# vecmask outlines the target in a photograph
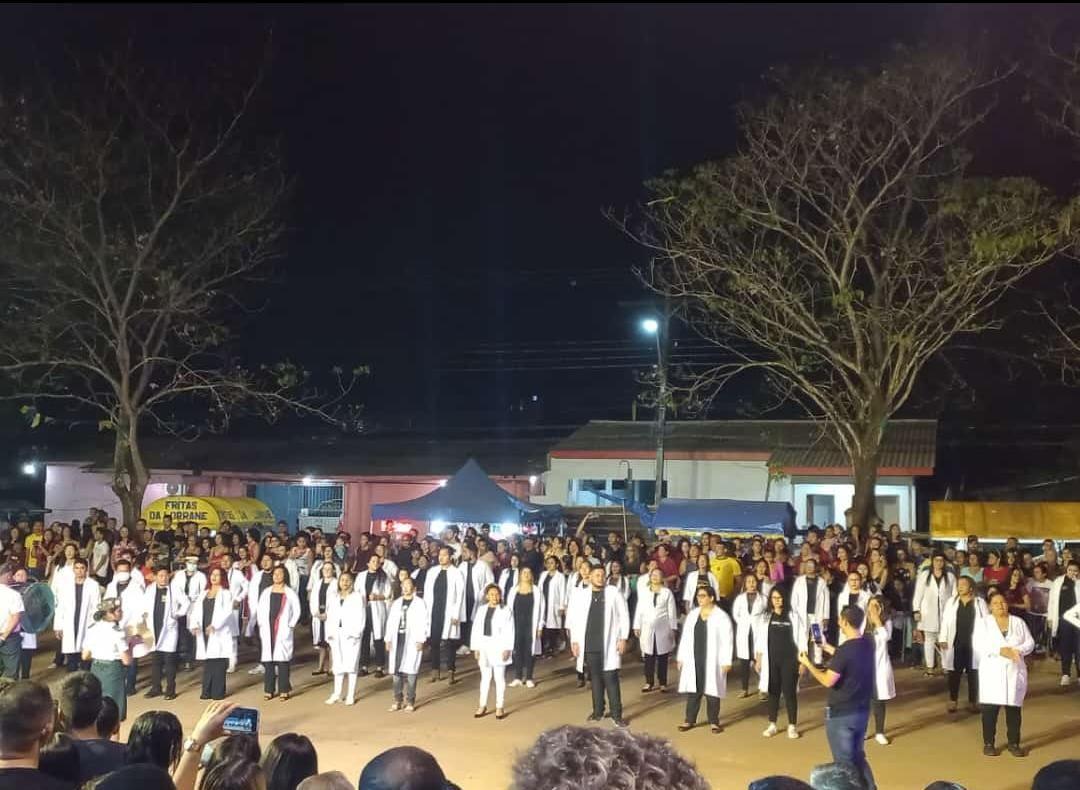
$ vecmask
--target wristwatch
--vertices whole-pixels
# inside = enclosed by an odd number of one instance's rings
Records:
[[[200,743],[192,737],[187,737],[183,743],[183,750],[186,752],[198,752],[201,748]]]

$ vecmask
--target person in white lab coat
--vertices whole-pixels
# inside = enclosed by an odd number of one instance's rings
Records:
[[[819,575],[819,566],[816,559],[808,558],[803,563],[803,573],[794,580],[790,594],[790,605],[807,624],[818,623],[823,634],[827,633],[829,620],[831,619],[830,604],[830,595],[828,585]]]
[[[766,595],[758,591],[758,580],[753,574],[746,574],[743,579],[743,589],[736,597],[732,606],[732,615],[735,626],[736,657],[741,665],[742,698],[751,696],[749,685],[751,668],[755,663],[754,633],[758,620],[766,613],[767,601]]]
[[[956,576],[945,567],[946,559],[942,552],[934,552],[929,570],[918,571],[912,601],[912,607],[917,631],[921,632],[924,658],[927,677],[935,674],[936,649],[943,611],[947,602],[955,594]]]
[[[670,654],[675,650],[678,616],[674,594],[663,582],[663,572],[654,568],[649,574],[649,586],[640,593],[633,620],[633,631],[638,640],[643,659],[645,682],[642,692],[647,693],[654,691],[658,679],[661,692],[666,692],[668,683],[668,667]]]
[[[1018,757],[1026,756],[1026,751],[1021,745],[1021,709],[1026,695],[1028,671],[1024,658],[1034,650],[1034,640],[1027,626],[1021,618],[1009,614],[1006,598],[1000,592],[992,595],[989,602],[990,615],[976,622],[973,644],[973,649],[979,654],[979,698],[982,709],[983,753],[988,756],[997,756],[996,733],[1000,709],[1004,706],[1008,738],[1007,747],[1010,753]]]
[[[415,584],[411,578],[402,579],[402,595],[390,605],[385,624],[386,645],[389,671],[393,678],[393,693],[394,701],[389,710],[395,712],[403,709],[407,712],[414,712],[416,702],[416,683],[422,660],[424,647],[429,635],[430,616],[425,600],[415,595]]]
[[[56,607],[54,617],[54,627],[57,637],[61,642],[68,673],[82,668],[88,668],[81,658],[83,640],[101,599],[101,586],[88,576],[86,560],[77,557],[72,564],[73,572],[71,576],[63,579],[57,589]]]
[[[121,627],[130,637],[143,618],[143,600],[145,593],[145,583],[141,573],[132,575],[132,562],[125,557],[116,560],[114,577],[107,586],[104,594],[104,598],[120,598],[122,610]],[[125,668],[126,691],[129,697],[136,692],[137,672],[137,659],[133,653],[131,662]]]
[[[493,582],[484,591],[485,601],[476,608],[470,646],[478,662],[481,672],[479,707],[473,717],[480,718],[487,714],[487,703],[492,682],[495,686],[496,706],[496,719],[505,719],[505,668],[511,661],[515,644],[515,621],[512,608],[501,604],[501,590]]]
[[[764,737],[773,737],[778,731],[777,726],[780,698],[784,698],[788,720],[787,735],[792,740],[800,737],[797,727],[798,717],[798,704],[799,656],[809,643],[809,626],[798,611],[791,608],[782,588],[775,586],[769,591],[767,611],[756,621],[754,638],[755,666],[759,675],[759,691],[768,695],[768,726],[762,733]]]
[[[245,629],[245,636],[249,638],[255,636],[257,628],[257,620],[256,611],[261,594],[272,582],[272,572],[274,565],[273,556],[265,552],[259,559],[258,567],[252,569],[251,576],[247,585],[248,619]],[[252,669],[248,674],[259,674],[261,669]]]
[[[532,569],[528,567],[521,567],[518,584],[512,589],[505,607],[510,611],[514,621],[513,663],[515,676],[510,685],[515,688],[524,685],[529,688],[535,688],[534,674],[535,656],[541,653],[543,602],[540,592],[534,585]]]
[[[973,650],[973,634],[978,621],[987,616],[989,612],[986,602],[975,594],[975,582],[971,577],[963,576],[957,580],[957,592],[947,603],[943,612],[937,647],[942,653],[942,667],[947,673],[948,689],[950,700],[946,709],[951,713],[956,711],[961,677],[967,673],[969,708],[970,712],[978,712],[978,656]]]
[[[456,642],[460,634],[460,623],[464,615],[465,594],[464,581],[458,570],[451,565],[452,549],[445,545],[438,551],[438,565],[429,569],[425,579],[423,598],[428,610],[432,671],[431,682],[443,679],[443,668],[448,671],[450,685],[456,683]]]
[[[719,596],[719,587],[717,577],[710,571],[709,557],[708,553],[701,553],[696,560],[696,567],[686,575],[682,596],[683,608],[683,614],[687,613],[696,606],[696,588],[703,583],[707,583]]]
[[[151,674],[150,687],[144,697],[151,698],[161,696],[163,676],[165,684],[164,699],[170,701],[176,698],[176,681],[179,620],[181,613],[187,611],[187,602],[176,598],[170,584],[170,572],[167,566],[161,565],[156,569],[154,582],[145,589],[142,610],[145,627],[150,634],[153,642],[153,651],[151,655]]]
[[[363,677],[367,675],[373,652],[375,663],[374,675],[377,680],[384,677],[384,666],[386,662],[385,625],[391,597],[392,581],[387,572],[383,571],[381,558],[374,554],[368,559],[367,568],[356,577],[355,588],[363,598],[366,610],[364,631],[361,637],[360,654],[358,676]]]
[[[543,603],[543,614],[542,651],[545,656],[552,657],[558,648],[561,631],[564,627],[566,607],[566,591],[567,577],[560,571],[558,558],[550,554],[545,560],[545,569],[541,574],[538,585],[540,589]]]
[[[837,595],[836,611],[841,611],[848,605],[855,605],[865,613],[871,595],[863,586],[863,577],[858,572],[853,570],[848,574],[846,587]],[[847,638],[841,628],[838,632],[838,645],[844,644]],[[865,618],[859,629],[860,635],[865,631]]]
[[[590,587],[589,577],[592,566],[587,556],[578,556],[576,569],[568,576],[566,591],[566,614],[564,618],[564,625],[566,632],[567,644],[570,644],[570,614],[575,608],[575,601],[578,596],[583,595],[588,596]],[[584,670],[577,670],[578,688],[584,688],[586,680],[586,676]],[[640,590],[647,586],[648,579],[646,575],[638,578],[639,594],[640,600]]]
[[[500,572],[497,582],[503,595],[503,601],[508,600],[511,591],[517,584],[520,571],[520,556],[515,553],[510,556],[509,565]]]
[[[330,668],[330,649],[326,637],[326,622],[328,601],[337,588],[337,564],[324,562],[319,565],[318,577],[312,579],[308,590],[312,637],[317,657],[317,665],[312,674],[317,676],[327,674]]]
[[[194,652],[194,640],[186,620],[191,603],[206,589],[206,577],[198,568],[198,555],[189,555],[184,557],[184,569],[174,574],[172,581],[174,595],[177,600],[187,602],[179,623],[180,628],[178,650],[180,660],[185,670],[191,669]]]
[[[865,631],[873,639],[875,647],[875,691],[871,707],[875,726],[875,741],[881,745],[889,745],[890,741],[885,732],[886,702],[896,697],[894,675],[889,653],[889,643],[892,633],[892,625],[887,602],[881,595],[872,597],[867,607],[867,623]]]
[[[344,697],[346,706],[354,704],[361,639],[365,629],[366,619],[366,608],[363,595],[354,590],[353,575],[344,570],[337,579],[337,589],[328,595],[325,620],[326,638],[330,650],[331,668],[334,679],[334,691],[325,703],[333,705],[342,698],[344,680],[348,678],[348,690]]]
[[[625,599],[616,589],[606,584],[606,575],[603,567],[597,563],[590,570],[590,589],[585,593],[580,593],[574,598],[573,609],[568,614],[572,650],[578,672],[582,673],[588,663],[592,680],[593,711],[588,720],[597,722],[603,718],[605,692],[607,697],[610,715],[616,727],[624,728],[629,725],[623,718],[619,672],[622,654],[625,652],[631,625]]]
[[[484,603],[484,592],[489,584],[494,583],[494,577],[490,566],[477,558],[475,544],[469,541],[462,545],[461,554],[462,559],[458,567],[464,582],[465,597],[464,618],[460,625],[461,646],[458,655],[466,655],[470,652],[472,619],[477,608]]]
[[[301,606],[299,598],[288,582],[288,571],[282,564],[273,568],[271,585],[264,590],[259,599],[257,614],[261,645],[261,661],[264,668],[264,699],[269,700],[280,694],[280,700],[287,701],[292,693],[290,674],[293,645],[294,629],[301,616]]]
[[[720,701],[726,694],[726,677],[731,668],[734,656],[734,631],[731,619],[716,603],[716,592],[707,583],[699,585],[696,594],[697,607],[688,614],[684,623],[677,653],[677,666],[680,671],[679,692],[687,695],[685,721],[677,728],[684,732],[695,726],[700,707],[702,695],[706,697],[707,718],[713,735],[722,731],[719,722]]]
[[[233,650],[233,634],[231,626],[233,611],[233,596],[224,586],[226,572],[219,567],[209,570],[209,587],[192,603],[187,620],[195,642],[196,660],[203,661],[202,693],[200,699],[222,700],[226,695],[226,673]]]
[[[243,607],[248,598],[248,581],[242,570],[235,565],[235,557],[231,554],[226,554],[221,557],[220,566],[226,575],[226,586],[232,599],[233,611],[229,626],[233,639],[233,648],[229,661],[227,673],[235,672],[239,647],[239,639],[241,632],[241,616]]]
[[[1080,630],[1064,617],[1065,612],[1080,602],[1080,561],[1070,560],[1066,565],[1065,573],[1052,582],[1048,603],[1047,619],[1061,662],[1061,675],[1060,686],[1070,686],[1072,667],[1075,662],[1080,679]]]

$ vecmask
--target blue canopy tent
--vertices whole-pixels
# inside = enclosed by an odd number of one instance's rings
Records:
[[[509,524],[540,523],[561,518],[561,506],[538,506],[518,499],[492,481],[475,460],[469,459],[462,468],[441,487],[423,496],[402,502],[377,504],[372,507],[372,520],[400,520],[429,522]]]
[[[719,532],[746,534],[769,534],[793,536],[795,529],[795,511],[788,502],[766,502],[723,499],[663,499],[651,524],[654,529]]]

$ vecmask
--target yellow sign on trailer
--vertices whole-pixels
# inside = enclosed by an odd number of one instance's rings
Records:
[[[930,503],[930,533],[934,539],[962,538],[974,534],[981,538],[1000,539],[1015,537],[1025,541],[1037,541],[1045,539],[1068,540],[1080,539],[1080,502],[980,502],[936,501]]]
[[[267,505],[259,500],[250,498],[200,497],[186,496],[170,496],[156,500],[145,507],[141,514],[150,529],[162,528],[164,516],[171,516],[173,524],[193,521],[200,527],[219,528],[223,521],[229,521],[235,526],[246,528],[258,524],[269,526],[274,524],[274,515]]]

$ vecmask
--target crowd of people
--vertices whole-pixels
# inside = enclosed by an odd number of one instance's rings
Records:
[[[974,535],[963,546],[938,546],[902,535],[899,528],[810,527],[798,544],[780,536],[733,538],[705,532],[686,538],[659,531],[650,545],[640,535],[593,534],[588,514],[572,535],[497,535],[485,524],[423,537],[392,525],[384,534],[324,535],[317,529],[292,534],[282,521],[275,529],[207,529],[190,522],[149,530],[141,520],[130,529],[96,509],[80,524],[18,523],[2,536],[0,576],[0,661],[6,678],[28,677],[36,636],[19,628],[20,587],[36,580],[50,584],[55,595],[56,666],[91,671],[124,720],[127,699],[139,683],[139,662],[149,669],[148,697],[176,698],[176,672],[202,663],[202,698],[224,701],[242,640],[257,641],[259,661],[247,671],[263,675],[265,700],[289,701],[298,625],[308,624],[317,659],[315,673],[333,680],[327,704],[355,704],[358,678],[392,676],[391,711],[414,712],[422,668],[429,667],[431,683],[457,683],[458,660],[472,656],[481,672],[476,718],[487,716],[494,686],[494,718],[506,717],[508,689],[534,689],[536,659],[564,655],[575,663],[579,687],[591,686],[591,722],[609,718],[622,730],[628,723],[622,704],[622,659],[632,649],[643,658],[643,693],[668,693],[672,657],[686,705],[679,732],[695,728],[704,701],[707,727],[720,734],[720,701],[732,691],[766,700],[764,737],[780,734],[780,701],[784,702],[787,738],[799,738],[798,688],[813,679],[830,689],[825,730],[836,761],[855,766],[867,788],[875,785],[862,745],[872,719],[875,742],[888,746],[887,707],[896,694],[894,667],[905,662],[923,666],[927,675],[947,674],[947,711],[957,714],[960,686],[966,675],[969,708],[982,716],[984,754],[996,757],[998,720],[1004,710],[1008,752],[1022,757],[1021,712],[1027,686],[1027,661],[1050,652],[1060,657],[1064,686],[1080,658],[1080,612],[1075,591],[1080,565],[1070,550],[1045,541],[1038,556],[1014,539],[985,548]]]

